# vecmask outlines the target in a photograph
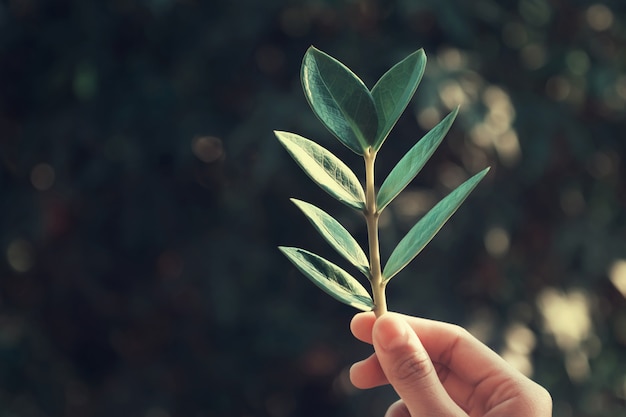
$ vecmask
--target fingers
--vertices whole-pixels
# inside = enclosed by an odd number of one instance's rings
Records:
[[[355,315],[351,321],[350,328],[353,334],[357,339],[362,341],[366,343],[372,344],[372,331],[376,318],[373,312],[363,312]]]
[[[383,385],[389,384],[389,383],[381,367],[376,354],[372,354],[371,356],[361,361],[354,364],[350,369],[350,380],[355,387],[362,389],[368,389]]]
[[[402,316],[394,313],[387,313],[377,319],[374,324],[372,337],[378,360],[385,375],[403,401],[411,415],[432,415],[459,416],[466,415],[450,397],[440,382],[434,367],[426,350],[413,330]]]
[[[351,368],[350,377],[353,384],[359,388],[369,388],[390,383],[398,385],[389,375],[395,363],[383,358],[383,354],[389,357],[394,355],[384,354],[379,343],[375,343],[373,338],[379,337],[383,341],[391,334],[380,333],[389,325],[383,324],[379,330],[374,330],[384,322],[401,320],[408,324],[410,330],[404,345],[411,348],[406,352],[397,352],[414,371],[419,371],[420,375],[431,375],[423,381],[434,384],[438,382],[440,387],[445,388],[450,398],[464,410],[471,410],[482,415],[488,407],[513,407],[504,415],[519,416],[524,415],[549,416],[552,402],[548,392],[513,368],[498,355],[459,326],[393,313],[386,314],[377,320],[373,313],[359,313],[352,320],[351,329],[355,337],[364,342],[374,344],[377,353],[362,361],[357,363]],[[438,373],[438,381],[430,378]],[[430,366],[425,358],[430,357]],[[437,372],[431,371],[431,365]],[[523,409],[526,414],[519,414]]]
[[[389,408],[385,415],[385,417],[411,417],[411,416],[408,409],[402,400],[399,400],[392,404]]]
[[[458,326],[446,323],[393,313],[397,316],[402,317],[419,337],[432,361],[441,367],[452,371],[459,378],[469,384],[473,384],[484,379],[496,369],[517,378],[524,377],[498,355],[464,329]],[[351,330],[356,338],[367,343],[372,343],[372,333],[376,319],[372,312],[356,314],[351,323]]]

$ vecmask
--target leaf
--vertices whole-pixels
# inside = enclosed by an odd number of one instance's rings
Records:
[[[378,130],[373,147],[375,151],[379,150],[388,135],[406,108],[412,97],[423,75],[426,63],[426,56],[422,48],[410,55],[394,66],[383,75],[373,88],[371,92],[376,108],[378,116]]]
[[[345,204],[356,209],[362,210],[365,206],[365,194],[357,177],[343,162],[323,147],[312,141],[298,135],[289,132],[275,131],[277,138],[308,176],[333,197]]]
[[[486,168],[463,183],[431,209],[407,234],[399,243],[390,256],[384,268],[383,272],[384,282],[388,281],[411,261],[426,245],[430,241],[462,203],[469,194],[486,174],[490,168]]]
[[[438,147],[450,128],[458,112],[458,107],[432,129],[420,140],[416,143],[398,163],[393,169],[384,181],[379,190],[377,197],[377,210],[380,212],[413,180]]]
[[[371,297],[365,288],[352,276],[336,265],[319,256],[300,248],[290,247],[278,247],[294,265],[299,270],[319,287],[333,297],[338,300],[348,305],[364,311],[369,311],[374,308],[374,303]]]
[[[354,152],[360,155],[372,144],[375,139],[378,128],[378,121],[376,109],[370,92],[360,79],[350,70],[337,60],[314,47],[310,47],[307,51],[303,60],[301,71],[301,79],[304,92],[311,107],[317,116],[334,135],[346,146]]]
[[[305,215],[315,228],[330,245],[341,255],[348,261],[361,271],[365,276],[369,278],[369,262],[361,247],[347,230],[336,220],[324,211],[309,203],[292,198],[291,200]]]

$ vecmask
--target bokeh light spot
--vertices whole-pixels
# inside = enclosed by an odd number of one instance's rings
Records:
[[[34,188],[40,191],[44,191],[49,189],[53,186],[55,179],[55,172],[54,168],[50,165],[46,163],[42,163],[35,166],[31,171],[30,179],[32,184]]]
[[[609,278],[612,283],[622,295],[626,298],[626,260],[622,259],[616,261],[610,266],[608,274]]]
[[[192,139],[192,151],[197,158],[206,163],[214,162],[223,157],[224,153],[222,141],[221,139],[213,136],[203,136]]]
[[[32,246],[26,239],[16,239],[9,244],[6,254],[8,265],[17,272],[23,273],[26,272],[32,268],[34,261]]]
[[[588,359],[590,352],[585,343],[596,338],[593,332],[591,313],[591,302],[589,294],[583,290],[576,289],[566,292],[562,292],[552,288],[547,288],[541,292],[537,298],[537,305],[543,317],[544,331],[552,336],[558,348],[563,352],[565,359],[565,369],[570,379],[574,382],[581,382],[589,376],[590,370]],[[597,346],[594,353],[597,354]]]
[[[566,64],[570,71],[574,74],[578,75],[582,75],[586,73],[589,69],[590,65],[590,61],[587,53],[581,50],[575,50],[569,52],[566,57]]]
[[[531,24],[537,26],[543,26],[549,23],[552,15],[551,5],[545,0],[521,0],[518,5],[518,9],[522,17]]]
[[[616,91],[621,98],[626,101],[626,75],[622,75],[617,79],[615,87]]]
[[[583,341],[587,339],[591,332],[592,326],[590,314],[590,302],[586,293],[581,290],[574,290],[567,292],[561,292],[553,288],[547,288],[540,293],[537,299],[537,303],[544,320],[544,325],[545,331],[554,336],[556,344],[561,350],[566,351],[577,349]]]
[[[594,178],[599,179],[605,178],[611,176],[616,170],[616,166],[619,162],[619,156],[611,152],[609,153],[601,151],[597,151],[588,160],[586,165],[588,171]]]
[[[79,66],[75,74],[73,82],[73,89],[76,96],[82,100],[87,100],[92,98],[96,95],[98,87],[98,78],[96,70],[91,64],[84,64]]]
[[[583,212],[586,206],[586,202],[582,193],[579,188],[568,188],[561,193],[560,198],[560,205],[564,213],[569,216],[575,216]]]
[[[571,85],[569,81],[565,78],[561,76],[555,76],[548,79],[546,83],[546,94],[551,98],[557,101],[562,101],[567,99],[570,93],[571,89]]]
[[[489,229],[486,233],[484,237],[484,241],[485,247],[488,253],[492,256],[496,258],[501,257],[507,253],[509,249],[510,245],[510,240],[509,233],[501,227],[497,226]]]
[[[546,51],[544,46],[540,44],[534,43],[528,45],[521,49],[520,53],[522,62],[527,69],[531,70],[535,70],[539,69],[545,65],[546,61]]]
[[[516,322],[509,325],[505,331],[505,340],[506,346],[501,355],[508,363],[528,377],[531,377],[534,371],[532,361],[530,356],[535,348],[536,344],[536,339],[535,335],[528,327],[521,323]]]
[[[600,4],[596,4],[589,7],[586,12],[585,15],[588,24],[591,29],[598,31],[603,31],[609,29],[613,25],[614,17],[612,12],[606,5]]]
[[[520,323],[514,323],[509,325],[505,333],[505,339],[508,347],[518,353],[528,355],[533,351],[536,345],[536,341],[535,334],[526,326]]]
[[[439,94],[442,101],[446,106],[450,110],[454,108],[458,105],[462,105],[467,103],[468,98],[460,84],[455,81],[448,81],[441,86],[439,90]]]
[[[441,115],[437,108],[433,107],[427,107],[420,110],[417,115],[417,121],[421,128],[425,130],[431,130],[435,125],[441,121]]]
[[[460,69],[463,65],[465,60],[463,54],[456,48],[446,48],[437,54],[437,58],[439,62],[445,69],[450,70],[455,70]]]
[[[393,202],[391,203],[394,209],[394,212],[401,222],[405,221],[408,223],[414,222],[415,218],[416,217],[425,213],[436,204],[435,196],[431,192],[424,190],[405,190],[395,198]]]

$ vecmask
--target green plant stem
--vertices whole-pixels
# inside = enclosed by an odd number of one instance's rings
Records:
[[[371,147],[366,150],[364,155],[365,163],[365,179],[366,185],[365,189],[366,199],[366,206],[364,212],[367,226],[369,250],[370,272],[370,279],[375,307],[374,308],[374,314],[378,317],[387,311],[385,292],[385,284],[383,281],[380,256],[378,233],[378,222],[380,214],[377,209],[376,200],[376,192],[374,184],[374,165],[376,156],[376,152]]]

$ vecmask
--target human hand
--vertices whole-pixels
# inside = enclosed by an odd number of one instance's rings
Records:
[[[552,415],[552,401],[549,393],[542,387],[526,377],[464,329],[455,325],[393,313],[386,313],[377,319],[372,312],[356,314],[351,323],[351,330],[356,338],[374,346],[375,352],[372,356],[353,365],[350,371],[350,377],[353,384],[362,389],[391,384],[401,399],[389,408],[386,417],[420,417],[451,416],[514,417],[548,417]]]

